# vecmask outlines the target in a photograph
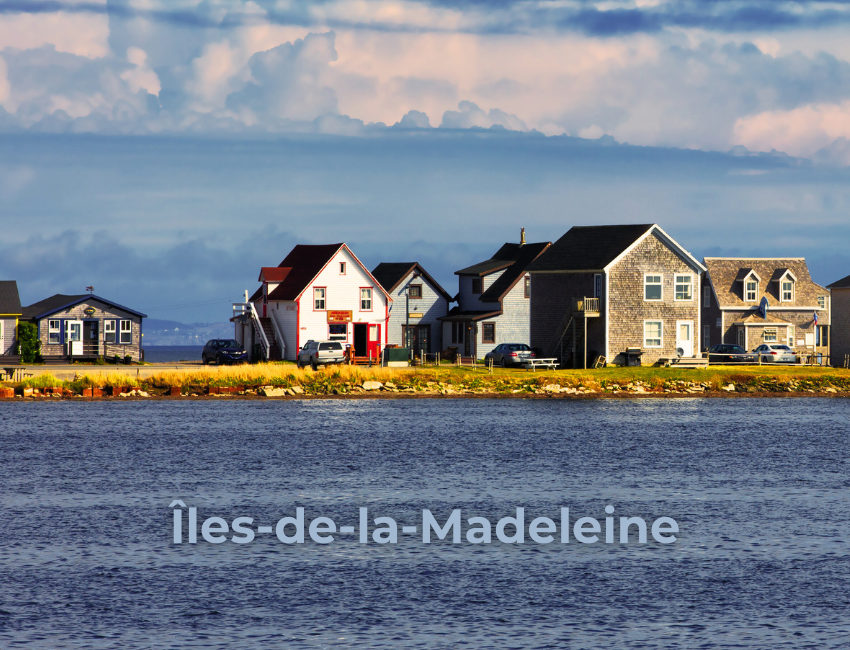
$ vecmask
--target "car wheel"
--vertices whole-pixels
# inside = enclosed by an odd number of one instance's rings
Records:
[[[318,370],[318,366],[314,359],[311,364],[311,367],[314,372]]]
[[[208,363],[208,361],[205,355],[202,354],[202,365],[207,365]]]
[[[507,365],[505,359],[503,355],[500,360],[500,364],[499,364],[501,368],[506,368]]]
[[[216,364],[220,366],[221,365],[223,365],[223,361],[221,355],[219,354],[220,355],[216,355]]]

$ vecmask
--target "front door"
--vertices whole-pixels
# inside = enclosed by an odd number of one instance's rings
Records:
[[[368,350],[367,355],[373,359],[378,359],[380,356],[381,347],[380,342],[380,334],[381,326],[378,324],[368,324]]]
[[[83,321],[83,354],[87,356],[97,356],[101,353],[99,352],[98,325],[98,321]]]
[[[694,350],[693,339],[693,321],[677,321],[677,329],[676,344],[677,350],[682,349],[682,357],[693,357]]]
[[[410,326],[402,326],[405,333],[404,338],[406,345],[412,352],[417,358],[422,352],[426,353],[430,353],[429,343],[430,325],[412,325]]]
[[[68,352],[72,355],[83,355],[82,343],[83,339],[83,321],[65,320],[65,340],[66,344],[70,344]]]
[[[368,324],[362,323],[356,323],[353,325],[354,329],[353,344],[354,356],[359,357],[366,357],[368,353],[367,341],[368,337]]]
[[[738,345],[746,350],[747,348],[747,344],[746,327],[739,327],[738,330],[737,341]]]
[[[463,323],[464,331],[464,356],[469,357],[473,353],[471,352],[472,348],[471,340],[473,335],[472,323]]]

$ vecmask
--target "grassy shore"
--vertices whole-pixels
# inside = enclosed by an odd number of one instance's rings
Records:
[[[475,394],[508,395],[563,395],[646,394],[668,395],[701,393],[816,394],[850,394],[850,370],[799,366],[768,367],[764,366],[736,367],[718,366],[706,369],[684,369],[649,367],[609,368],[594,370],[566,370],[535,372],[495,369],[491,373],[486,370],[444,366],[406,369],[333,366],[315,372],[288,364],[272,364],[214,367],[156,373],[142,380],[118,373],[81,375],[70,381],[62,381],[46,373],[14,384],[2,384],[21,395],[43,395],[51,392],[68,396],[90,394],[90,389],[102,389],[108,392],[144,392],[146,396],[181,394],[197,396],[216,393],[254,395],[341,395],[361,393],[402,393],[442,395]]]

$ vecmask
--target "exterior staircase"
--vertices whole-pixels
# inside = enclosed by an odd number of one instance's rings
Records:
[[[270,318],[268,317],[259,317],[259,322],[266,339],[268,341],[269,345],[267,360],[272,361],[278,361],[282,359],[281,349],[277,341],[274,328]]]
[[[587,318],[599,316],[599,298],[584,298],[571,300],[571,307],[565,314],[555,333],[546,353],[548,357],[556,358],[560,367],[587,368],[586,350],[587,324]]]

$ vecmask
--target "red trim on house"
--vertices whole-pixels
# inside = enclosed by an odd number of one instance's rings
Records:
[[[295,300],[296,310],[296,349],[295,353],[297,362],[298,356],[298,352],[300,348],[300,298]]]

